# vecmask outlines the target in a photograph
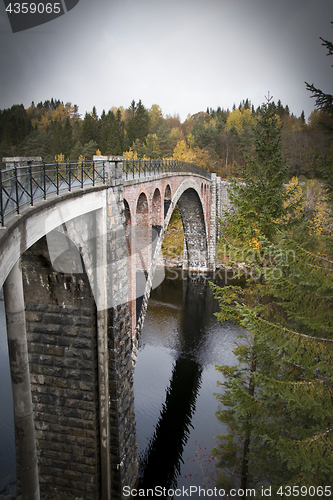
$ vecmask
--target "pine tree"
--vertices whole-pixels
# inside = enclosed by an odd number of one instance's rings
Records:
[[[246,329],[240,344],[235,350],[240,363],[237,367],[218,367],[225,378],[225,392],[217,397],[228,408],[219,412],[219,418],[229,426],[229,433],[221,437],[221,442],[215,452],[224,471],[221,475],[221,485],[232,484],[239,487],[254,487],[264,483],[273,485],[275,493],[271,498],[279,498],[277,491],[279,486],[290,485],[326,487],[333,475],[333,427],[332,423],[333,405],[333,306],[333,266],[332,237],[325,240],[310,237],[308,233],[298,235],[283,235],[277,245],[266,247],[270,250],[271,262],[267,269],[264,285],[257,282],[247,289],[228,287],[224,289],[215,288],[215,293],[221,302],[220,320],[231,319]],[[321,255],[313,250],[321,243]],[[311,494],[304,494],[304,498],[311,498]]]
[[[311,96],[316,98],[316,107],[328,113],[333,113],[333,95],[326,93],[312,84],[305,82],[307,88],[313,95]],[[327,55],[333,55],[333,43],[320,37],[323,43],[321,44],[328,49]],[[331,23],[333,27],[333,22],[331,22]]]
[[[133,99],[130,107],[128,108],[128,112],[129,118],[126,125],[126,130],[128,138],[130,145],[138,139],[142,145],[148,135],[150,122],[149,113],[142,103],[140,99],[137,105]]]
[[[287,223],[288,215],[293,212],[296,206],[286,204],[292,193],[287,193],[283,186],[287,179],[288,168],[284,163],[282,155],[282,145],[281,130],[273,103],[269,102],[262,105],[260,116],[254,129],[255,145],[254,157],[248,156],[245,168],[241,169],[242,182],[230,178],[231,186],[229,193],[231,203],[236,207],[237,214],[226,214],[227,224],[226,233],[241,241],[255,238],[259,234],[271,239],[281,225],[281,219],[285,218]]]
[[[221,486],[256,487],[265,484],[273,486],[272,498],[281,498],[277,488],[284,485],[317,486],[324,489],[333,473],[333,428],[332,423],[333,405],[332,390],[333,370],[332,366],[333,352],[333,244],[332,237],[313,236],[306,222],[293,232],[282,232],[288,225],[283,213],[284,206],[291,214],[296,205],[290,201],[291,192],[283,188],[284,170],[279,143],[279,129],[269,107],[264,105],[257,132],[255,159],[250,161],[250,167],[246,172],[244,185],[234,184],[233,201],[237,209],[235,214],[228,216],[224,242],[234,267],[241,256],[243,274],[248,274],[245,287],[230,286],[222,288],[213,287],[220,304],[219,320],[227,319],[239,324],[243,330],[239,346],[235,350],[240,364],[235,367],[223,366],[218,368],[224,376],[225,392],[217,396],[226,408],[219,412],[219,418],[228,425],[229,434],[223,435],[215,451],[222,469],[220,478]],[[308,490],[303,490],[305,499],[313,497]]]
[[[333,130],[333,124],[332,120],[333,110],[333,95],[324,92],[316,87],[312,84],[311,85],[305,82],[308,90],[314,95],[310,96],[316,98],[316,107],[320,109],[327,119],[321,122],[322,127],[327,131],[325,132],[332,134]],[[333,206],[333,159],[332,154],[328,155],[322,154],[321,155],[317,155],[320,166],[321,174],[326,180],[326,189],[329,200]],[[320,37],[323,46],[327,47],[329,56],[333,55],[333,43]],[[333,27],[333,22],[331,22],[331,23]]]

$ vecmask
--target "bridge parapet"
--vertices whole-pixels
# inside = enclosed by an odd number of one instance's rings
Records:
[[[165,173],[169,174],[180,173],[194,173],[210,180],[211,175],[203,169],[195,165],[174,160],[137,160],[129,161],[123,156],[99,156],[95,155],[92,162],[57,162],[50,164],[43,162],[30,162],[25,166],[15,160],[10,164],[10,168],[0,169],[0,218],[1,226],[5,227],[5,217],[15,213],[19,215],[23,206],[28,205],[33,206],[36,199],[41,198],[45,200],[52,195],[58,195],[62,192],[101,184],[105,184],[112,187],[119,185],[125,180],[142,178]]]
[[[192,164],[172,159],[145,159],[143,160],[125,160],[123,164],[123,173],[126,180],[131,179],[146,177],[153,175],[161,174],[165,173],[169,174],[182,173],[189,173],[198,175],[210,180],[211,174],[202,168]]]

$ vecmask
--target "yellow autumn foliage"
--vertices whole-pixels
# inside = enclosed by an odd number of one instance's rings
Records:
[[[51,110],[51,109],[46,112],[41,116],[40,121],[38,118],[34,118],[30,121],[33,127],[37,126],[37,129],[41,131],[45,131],[51,123],[51,121],[55,122],[59,122],[63,124],[66,122],[67,118],[74,119],[75,112],[74,107],[71,103],[64,104],[62,103],[55,109]]]
[[[289,191],[296,188],[293,194],[289,199],[288,203],[292,204],[292,203],[300,201],[303,196],[304,198],[303,202],[299,207],[294,214],[297,217],[305,212],[310,221],[311,230],[312,234],[322,235],[329,234],[333,226],[333,221],[329,212],[329,207],[325,199],[324,189],[316,179],[312,179],[301,185],[300,185],[297,177],[293,177],[289,182],[286,188]]]
[[[240,109],[236,109],[231,112],[228,117],[226,122],[225,131],[227,131],[234,127],[240,132],[248,125],[250,126],[254,124],[255,119],[252,117],[252,113],[250,109],[246,109],[243,107]]]

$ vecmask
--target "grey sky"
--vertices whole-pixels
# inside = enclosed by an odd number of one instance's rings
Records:
[[[320,36],[333,41],[333,0],[80,0],[79,4],[64,16],[34,29],[12,34],[2,1],[0,5],[0,110],[22,102],[26,107],[31,103],[53,98],[77,104],[82,115],[96,106],[98,114],[112,106],[129,106],[131,101],[141,99],[146,108],[155,103],[160,105],[164,115],[178,113],[183,121],[190,114],[206,110],[207,106],[230,108],[248,97],[255,106],[261,105],[268,91],[299,116],[303,109],[307,117],[314,107],[314,101],[305,87],[304,80],[314,84],[327,92],[333,93],[333,58],[326,57],[327,50],[321,46]]]

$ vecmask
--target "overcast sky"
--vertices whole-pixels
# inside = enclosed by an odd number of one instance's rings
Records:
[[[333,57],[326,57],[327,49],[321,46],[320,36],[333,42],[333,0],[80,0],[77,6],[61,17],[39,27],[13,34],[5,10],[4,3],[0,1],[0,110],[22,102],[25,106],[52,98],[78,105],[82,116],[95,105],[99,114],[113,106],[129,106],[132,100],[141,100],[147,109],[155,103],[161,106],[164,115],[178,113],[182,121],[190,114],[220,106],[228,109],[248,97],[255,106],[261,105],[268,90],[276,102],[280,99],[298,117],[304,109],[307,118],[314,108],[314,101],[306,89],[304,80],[314,84],[326,92],[333,93]]]

